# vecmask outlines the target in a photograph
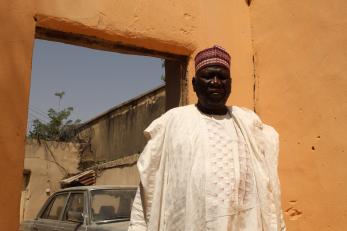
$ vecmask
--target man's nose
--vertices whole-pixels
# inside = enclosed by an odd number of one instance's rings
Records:
[[[221,80],[217,77],[219,76],[214,76],[211,81],[211,84],[216,85],[220,85],[221,84]]]

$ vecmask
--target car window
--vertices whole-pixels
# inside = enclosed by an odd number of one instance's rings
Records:
[[[41,217],[42,218],[57,220],[59,219],[63,211],[63,209],[65,205],[67,197],[68,194],[66,193],[64,194],[59,194],[54,197],[51,201],[47,207],[45,211]]]
[[[130,214],[133,201],[136,192],[133,190],[112,190],[106,189],[108,190],[96,190],[92,191],[92,201],[91,205],[92,215],[92,220],[96,222],[100,222],[104,221],[120,219],[126,219],[130,218]]]
[[[72,193],[69,198],[68,205],[67,203],[67,208],[64,214],[63,219],[64,220],[76,222],[83,222],[83,214],[82,216],[84,209],[84,193]]]

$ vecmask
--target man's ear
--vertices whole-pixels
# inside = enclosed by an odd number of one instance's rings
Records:
[[[194,75],[192,79],[192,84],[194,92],[196,92],[196,78]]]

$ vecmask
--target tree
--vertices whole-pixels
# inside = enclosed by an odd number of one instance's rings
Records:
[[[49,117],[49,121],[46,124],[38,119],[33,120],[32,130],[29,133],[29,138],[33,138],[46,140],[53,141],[62,141],[66,142],[71,141],[75,138],[76,134],[76,129],[79,125],[81,121],[78,119],[74,121],[69,118],[73,110],[73,107],[68,107],[60,111],[60,102],[65,93],[64,92],[54,94],[59,97],[59,109],[57,110],[50,108],[48,111],[47,116]]]
[[[54,95],[59,97],[58,109],[60,110],[60,104],[62,99],[65,94],[65,92],[63,91],[61,92],[56,92]]]

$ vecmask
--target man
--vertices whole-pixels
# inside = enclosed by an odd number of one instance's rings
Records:
[[[145,131],[145,135],[149,140],[138,162],[138,167],[141,183],[134,202],[129,230],[134,231],[144,230],[153,231],[202,231],[206,230],[227,231],[272,231],[285,230],[281,212],[279,183],[277,173],[278,135],[274,129],[262,123],[257,115],[252,111],[234,106],[229,108],[225,105],[231,91],[230,62],[230,56],[224,49],[218,46],[214,46],[197,53],[195,60],[196,75],[193,79],[193,86],[198,98],[197,104],[172,109],[154,121]]]

